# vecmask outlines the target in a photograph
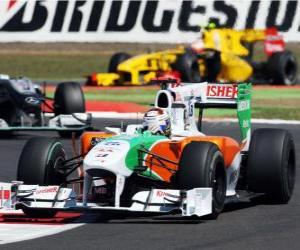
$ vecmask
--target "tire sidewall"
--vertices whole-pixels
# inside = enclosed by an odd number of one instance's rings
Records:
[[[62,169],[60,173],[59,170],[63,168],[61,168],[62,163],[65,161],[65,152],[63,148],[61,143],[58,141],[53,144],[49,150],[47,157],[46,167],[45,172],[45,184],[48,185],[61,185],[65,180],[64,174],[62,171]]]
[[[226,196],[226,173],[224,165],[223,155],[215,144],[208,142],[192,142],[186,145],[183,152],[179,163],[179,167],[176,178],[177,185],[179,189],[186,189],[186,190],[200,187],[208,187],[213,188],[212,213],[212,217],[216,217],[223,209]],[[215,189],[214,182],[217,172],[221,175],[222,183],[217,183],[222,185],[222,194],[220,197],[215,196]]]
[[[297,80],[297,75],[298,69],[297,71],[298,64],[296,58],[291,51],[283,51],[281,52],[276,52],[271,55],[268,60],[267,64],[268,74],[271,79],[272,79],[273,83],[274,84],[279,85],[277,84],[291,85],[295,84]],[[285,71],[288,63],[292,64],[293,70],[292,74],[293,78],[287,76]]]
[[[295,148],[291,134],[285,130],[279,129],[258,129],[254,131],[251,139],[247,163],[247,176],[248,190],[257,193],[264,193],[268,199],[276,203],[287,203],[290,199],[292,195],[294,187],[296,167]]]
[[[226,175],[225,173],[223,157],[220,151],[216,151],[213,156],[210,162],[207,163],[210,165],[210,170],[209,179],[210,181],[209,186],[212,187],[214,186],[214,182],[218,183],[218,185],[224,185],[220,188],[222,188],[223,192],[220,196],[215,194],[216,191],[213,187],[213,214],[219,214],[223,210],[226,197]],[[222,180],[218,179],[223,183],[218,182],[218,180],[215,180],[217,172],[218,170],[218,172],[223,171],[224,177]],[[223,166],[221,171],[220,167],[221,169],[220,164],[222,164]]]
[[[295,182],[295,176],[296,166],[289,166],[289,160],[290,154],[294,154],[291,156],[295,158],[295,150],[294,143],[290,143],[291,137],[289,136],[285,136],[283,145],[283,151],[281,168],[282,186],[282,194],[285,198],[285,200],[283,200],[283,204],[284,203],[288,202],[291,197],[293,193]],[[288,172],[290,171],[294,172],[292,173]],[[289,168],[293,168],[293,170],[291,169]]]
[[[195,53],[188,51],[183,54],[177,56],[177,60],[173,66],[174,70],[180,72],[181,76],[181,80],[185,82],[200,82],[201,80],[198,61],[197,56]]]
[[[18,165],[17,174],[17,179],[24,182],[24,184],[39,185],[59,185],[65,181],[65,179],[61,172],[59,174],[56,170],[58,166],[55,163],[58,157],[65,160],[65,152],[61,143],[57,140],[48,138],[40,137],[36,137],[29,140],[25,145],[20,156]]]
[[[122,52],[118,53],[117,53],[112,56],[109,62],[108,69],[108,73],[117,73],[118,69],[118,65],[130,58],[130,55],[126,53]]]
[[[83,113],[85,112],[85,100],[83,92],[79,83],[73,82],[65,82],[59,84],[55,92],[54,99],[54,111],[56,116],[62,114]]]

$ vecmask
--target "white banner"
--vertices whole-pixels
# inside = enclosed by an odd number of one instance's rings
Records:
[[[0,42],[130,42],[156,42],[175,43],[190,42],[199,36],[199,25],[205,26],[208,22],[212,21],[222,26],[233,27],[238,29],[251,28],[263,28],[276,25],[284,35],[285,41],[300,41],[300,3],[296,1],[265,1],[233,0],[229,1],[199,0],[190,1],[172,0],[148,1],[144,0],[136,1],[121,1],[71,0],[67,1],[45,0],[0,0]]]

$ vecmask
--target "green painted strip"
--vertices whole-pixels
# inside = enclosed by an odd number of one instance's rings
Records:
[[[244,83],[238,85],[237,109],[237,115],[239,123],[241,133],[242,141],[249,139],[249,132],[251,129],[251,105],[252,85],[250,84]]]

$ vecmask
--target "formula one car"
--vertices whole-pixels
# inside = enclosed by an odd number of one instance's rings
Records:
[[[108,73],[95,73],[87,77],[86,85],[107,86],[124,84],[139,85],[147,83],[158,76],[164,77],[170,76],[179,78],[186,82],[200,82],[201,80],[197,55],[191,50],[186,51],[185,47],[178,47],[178,48],[157,52],[139,55],[132,57],[128,54],[121,52],[113,55],[110,60],[108,69]]]
[[[138,85],[148,83],[154,78],[160,76],[172,76],[180,79],[184,82],[216,81],[231,82],[239,82],[251,80],[256,83],[266,83],[292,85],[296,83],[298,69],[296,57],[290,51],[286,51],[284,41],[275,28],[271,28],[264,30],[251,29],[241,30],[237,30],[222,28],[215,28],[213,29],[204,29],[200,38],[186,48],[182,46],[169,50],[139,55],[132,57],[125,53],[117,53],[112,56],[109,62],[108,73],[96,73],[88,76],[87,85],[105,86],[125,84]],[[267,57],[266,61],[254,61],[253,56],[254,45],[261,41],[264,41],[264,51]]]
[[[55,92],[53,106],[46,102],[52,99],[43,94],[41,88],[33,83],[29,78],[11,78],[6,75],[0,75],[0,131],[1,135],[5,135],[10,134],[15,131],[36,130],[51,130],[56,131],[62,136],[68,136],[73,132],[80,134],[86,129],[90,127],[91,119],[90,115],[85,113],[85,102],[82,90],[79,84],[74,82],[59,83]]]
[[[109,128],[109,132],[85,132],[81,138],[81,155],[67,160],[62,144],[57,140],[41,137],[33,138],[27,142],[20,157],[17,177],[18,181],[10,183],[0,183],[3,195],[1,203],[4,209],[22,209],[27,215],[37,217],[52,217],[58,211],[88,211],[109,212],[114,211],[150,213],[167,213],[179,211],[184,216],[209,216],[215,219],[222,210],[225,203],[238,200],[245,191],[251,194],[263,193],[265,197],[279,203],[287,203],[292,195],[295,179],[295,151],[293,139],[289,132],[279,129],[258,129],[250,136],[251,120],[251,84],[234,85],[230,84],[209,84],[204,82],[200,83],[174,87],[170,86],[158,92],[154,109],[170,115],[170,134],[154,134],[143,125],[129,125],[124,133],[118,128]],[[201,131],[202,113],[205,108],[236,108],[241,132],[241,143],[229,137],[205,135]],[[80,170],[79,178],[70,177],[76,169]],[[199,109],[199,118],[197,123],[194,116],[196,109]],[[75,183],[80,183],[78,188],[74,187]],[[149,122],[154,117],[148,116]]]

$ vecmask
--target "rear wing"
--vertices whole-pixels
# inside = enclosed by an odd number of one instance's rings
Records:
[[[195,108],[199,108],[198,130],[201,130],[201,123],[203,110],[208,108],[237,109],[237,116],[241,132],[242,146],[242,150],[248,150],[250,140],[251,126],[251,95],[252,85],[247,83],[234,84],[228,83],[209,83],[205,82],[201,83],[189,83],[189,84],[170,82],[167,86],[167,80],[164,84],[164,88],[158,92],[156,97],[155,106],[161,108],[168,109],[172,116],[177,114],[176,109],[184,109],[185,114],[184,119],[191,123],[195,115]]]
[[[229,84],[211,83],[207,83],[206,91],[206,95],[199,100],[196,104],[195,107],[202,108],[219,108],[236,109],[237,107],[238,85],[234,84]]]

